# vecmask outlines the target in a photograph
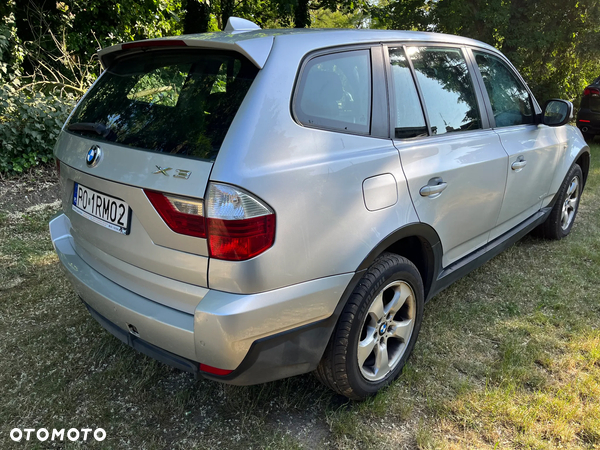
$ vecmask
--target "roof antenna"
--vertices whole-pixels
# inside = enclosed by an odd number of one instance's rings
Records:
[[[228,21],[224,30],[226,32],[237,32],[258,30],[262,28],[251,21],[237,17],[233,17],[229,17]]]

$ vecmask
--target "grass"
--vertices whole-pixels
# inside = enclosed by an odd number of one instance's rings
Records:
[[[134,352],[106,332],[90,318],[62,273],[48,237],[47,224],[54,208],[34,208],[25,213],[0,213],[0,448],[48,448],[34,440],[15,444],[8,438],[11,428],[105,428],[108,437],[103,443],[61,443],[60,448],[199,448],[254,448],[293,449],[300,448],[541,449],[600,449],[600,195],[600,146],[595,144],[590,176],[572,235],[560,242],[548,242],[528,237],[428,302],[421,334],[414,353],[399,380],[377,396],[362,403],[350,403],[326,390],[310,374],[259,386],[236,387],[195,379]]]

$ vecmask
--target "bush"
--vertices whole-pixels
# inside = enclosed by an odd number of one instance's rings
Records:
[[[62,126],[74,105],[75,101],[73,96],[66,94],[55,95],[23,90],[17,90],[9,84],[0,87],[0,173],[20,173],[34,166],[51,161],[53,149]]]

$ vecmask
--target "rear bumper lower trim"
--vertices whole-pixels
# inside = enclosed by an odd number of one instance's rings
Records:
[[[87,308],[90,314],[104,329],[124,343],[144,354],[163,363],[180,370],[192,373],[197,375],[199,364],[196,362],[182,357],[151,344],[133,335],[122,329],[104,317],[96,311],[82,299],[82,301]]]

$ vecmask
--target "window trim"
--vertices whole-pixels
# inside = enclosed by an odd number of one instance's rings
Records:
[[[391,42],[387,41],[384,45],[385,52],[386,72],[388,79],[390,106],[390,135],[394,141],[407,141],[419,139],[437,138],[447,136],[449,134],[432,135],[430,122],[421,87],[418,81],[411,58],[407,56],[411,73],[413,80],[415,84],[428,130],[428,136],[420,136],[409,138],[396,138],[394,127],[396,122],[395,111],[395,93],[393,83],[393,78],[389,65],[389,49],[401,47],[408,56],[407,47],[414,47],[448,48],[460,51],[466,63],[470,76],[480,116],[481,124],[481,128],[474,130],[467,130],[453,133],[451,134],[475,133],[487,130],[491,128],[485,103],[485,98],[478,87],[478,81],[476,76],[479,72],[474,71],[468,46],[464,45],[444,42],[426,41],[407,41]]]
[[[389,132],[393,140],[405,140],[422,138],[432,136],[427,110],[423,97],[416,78],[413,65],[411,60],[407,55],[406,46],[401,44],[392,46],[388,45],[383,45],[384,53],[384,61],[388,83],[389,109],[390,113]],[[396,116],[396,101],[394,77],[391,69],[390,54],[390,48],[401,48],[407,59],[411,76],[415,85],[421,108],[421,109],[427,130],[427,136],[417,136],[409,138],[397,138],[395,134]]]
[[[381,44],[365,43],[364,44],[329,47],[310,52],[301,60],[294,83],[290,103],[290,113],[294,121],[300,126],[304,128],[328,131],[345,134],[389,139],[388,129],[389,125],[389,104],[385,78],[381,64],[383,58],[376,53],[381,49]],[[371,86],[368,125],[368,132],[360,132],[318,125],[307,124],[301,121],[296,112],[300,91],[300,86],[307,66],[314,58],[361,50],[369,51],[370,81]],[[385,126],[374,126],[375,120],[381,120]],[[375,84],[374,80],[380,81]]]
[[[465,47],[470,57],[481,93],[484,98],[488,119],[490,124],[490,128],[495,129],[508,129],[520,127],[521,128],[526,127],[537,126],[540,122],[542,110],[533,94],[525,81],[520,74],[508,59],[504,55],[499,52],[493,52],[488,49],[484,49],[477,47],[469,47]],[[492,108],[490,99],[480,70],[475,58],[474,51],[490,55],[499,59],[506,67],[516,80],[520,82],[529,95],[530,102],[534,117],[533,123],[529,124],[521,124],[502,127],[497,127],[495,121],[494,113]]]

